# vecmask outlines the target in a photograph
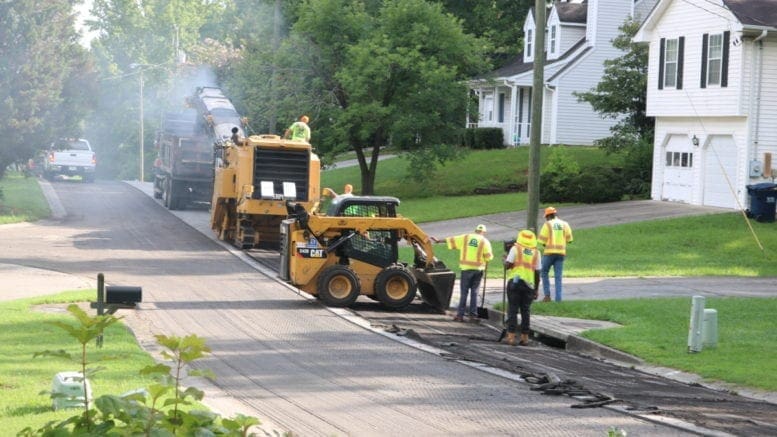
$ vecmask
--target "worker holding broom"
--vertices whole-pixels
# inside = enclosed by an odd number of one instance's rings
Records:
[[[533,231],[527,229],[519,232],[515,243],[503,261],[509,279],[507,286],[508,305],[507,310],[507,345],[516,346],[517,315],[519,308],[521,315],[520,338],[519,345],[527,346],[530,332],[530,307],[533,300],[537,299],[541,268],[540,257],[537,247],[537,237]]]

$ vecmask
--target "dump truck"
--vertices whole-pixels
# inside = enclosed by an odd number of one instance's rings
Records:
[[[280,222],[287,217],[286,201],[293,201],[311,211],[320,199],[320,161],[308,142],[285,140],[276,135],[263,135],[254,135],[241,139],[237,144],[227,140],[219,149],[220,153],[216,161],[210,225],[220,240],[227,241],[242,249],[264,248],[277,249],[280,243]]]
[[[400,200],[387,196],[337,196],[324,214],[318,213],[315,209],[311,211],[299,204],[288,203],[289,217],[281,222],[281,253],[279,278],[316,297],[327,306],[346,307],[352,305],[361,294],[378,301],[389,309],[401,309],[409,305],[419,293],[425,304],[442,313],[449,307],[456,274],[435,258],[430,238],[413,221],[395,213]],[[414,250],[412,263],[399,261],[399,243],[409,244]]]
[[[214,156],[212,140],[201,126],[196,110],[189,109],[179,112],[171,112],[164,115],[161,128],[157,133],[155,144],[157,151],[157,157],[154,163],[154,197],[163,200],[164,205],[171,210],[177,210],[194,203],[206,203],[211,201],[213,181],[213,166]]]

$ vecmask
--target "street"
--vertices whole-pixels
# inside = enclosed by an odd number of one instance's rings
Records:
[[[99,181],[95,184],[60,182],[52,184],[66,214],[59,219],[0,228],[3,250],[0,262],[64,272],[88,279],[104,272],[107,283],[143,286],[143,304],[130,319],[138,323],[136,333],[195,334],[204,337],[214,353],[197,366],[210,369],[218,376],[215,383],[225,398],[276,429],[302,435],[604,435],[609,428],[624,429],[631,435],[688,435],[694,428],[667,426],[675,421],[662,419],[660,414],[650,421],[627,413],[626,408],[569,408],[579,402],[565,396],[548,396],[532,390],[521,376],[551,372],[563,378],[577,366],[592,370],[578,378],[592,390],[616,392],[618,381],[633,381],[614,396],[622,399],[627,394],[647,400],[678,397],[699,400],[698,405],[688,405],[686,417],[673,415],[689,422],[700,416],[724,413],[713,408],[716,403],[736,406],[724,414],[756,417],[748,431],[741,427],[747,420],[723,419],[720,424],[700,422],[733,434],[773,434],[777,406],[704,390],[684,392],[656,378],[650,390],[666,390],[648,399],[634,372],[599,363],[539,344],[535,348],[519,350],[496,344],[486,326],[467,326],[473,332],[456,333],[444,316],[420,312],[407,314],[379,312],[375,304],[358,303],[356,313],[373,325],[413,327],[421,342],[434,349],[447,345],[447,354],[414,348],[361,326],[350,311],[326,309],[315,301],[301,296],[242,261],[204,234],[180,220],[147,195],[124,183]],[[479,369],[478,362],[509,371],[501,375]],[[202,211],[182,211],[197,221],[208,215]],[[702,427],[694,432],[708,434]]]

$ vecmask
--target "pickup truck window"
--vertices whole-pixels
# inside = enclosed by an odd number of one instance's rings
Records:
[[[72,141],[59,141],[55,144],[54,149],[59,150],[82,150],[86,151],[90,150],[88,143],[85,141],[76,140]]]

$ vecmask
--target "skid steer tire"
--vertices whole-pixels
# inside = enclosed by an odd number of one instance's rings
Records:
[[[375,295],[384,306],[391,309],[400,309],[409,305],[415,299],[417,286],[415,278],[410,270],[406,267],[400,264],[394,264],[381,271],[377,276],[375,282]]]
[[[328,306],[337,307],[346,307],[352,305],[357,299],[360,294],[361,289],[360,282],[356,274],[349,266],[341,265],[333,265],[326,268],[320,275],[317,284],[318,292],[318,296],[321,302]]]

